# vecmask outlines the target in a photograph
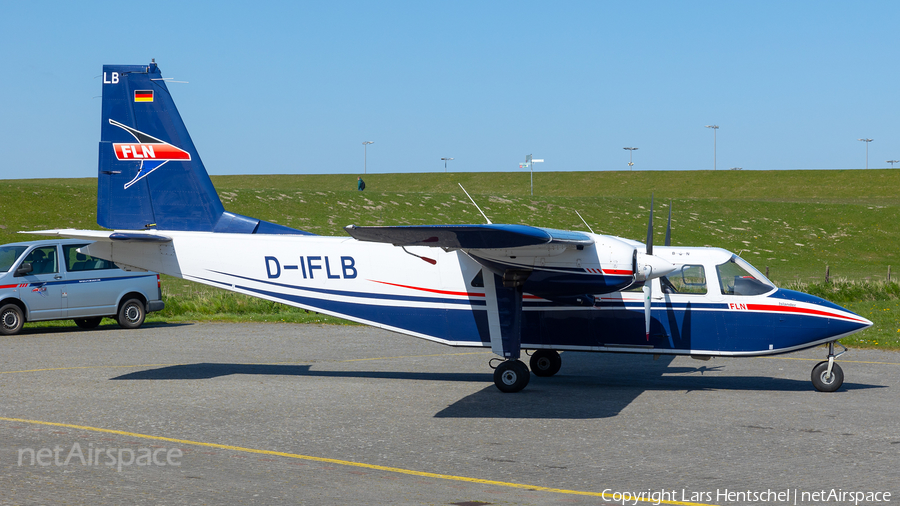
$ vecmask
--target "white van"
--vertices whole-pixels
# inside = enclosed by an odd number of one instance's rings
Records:
[[[19,332],[25,322],[67,319],[73,319],[79,327],[87,329],[98,327],[103,317],[116,318],[120,326],[131,329],[141,326],[147,312],[163,310],[159,274],[151,272],[126,272],[118,268],[110,261],[94,258],[77,251],[90,242],[75,239],[51,240],[13,243],[0,246],[0,334],[11,335]]]

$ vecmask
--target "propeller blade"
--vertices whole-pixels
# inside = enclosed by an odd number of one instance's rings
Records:
[[[665,241],[664,246],[671,246],[671,230],[672,208],[672,202],[670,199],[667,228],[666,230]]]
[[[652,280],[647,280],[643,286],[644,302],[645,330],[646,338],[647,342],[649,342],[650,333],[651,313],[651,302],[652,290],[651,286]]]
[[[646,255],[652,255],[653,251],[653,245],[652,241],[653,231],[653,194],[651,194],[651,201],[649,218],[648,223],[648,228],[646,246]]]

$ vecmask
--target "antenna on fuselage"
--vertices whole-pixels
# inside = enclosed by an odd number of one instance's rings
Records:
[[[461,183],[458,183],[461,188],[470,200],[475,206],[485,219],[487,222],[487,224],[492,224],[491,220],[490,220],[477,204],[471,196],[470,196]]]
[[[671,244],[671,232],[672,210],[672,200],[670,200],[667,226],[664,245],[669,247]]]
[[[576,209],[575,211],[578,216],[591,232],[593,234],[594,232],[590,226],[584,219]]]

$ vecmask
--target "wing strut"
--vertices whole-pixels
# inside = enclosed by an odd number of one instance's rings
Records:
[[[508,272],[501,276],[485,269],[483,273],[491,347],[493,352],[503,357],[504,361],[497,366],[494,373],[494,384],[502,391],[508,393],[520,391],[527,385],[530,379],[530,373],[526,365],[520,361],[523,312],[523,286],[528,273],[516,271]]]

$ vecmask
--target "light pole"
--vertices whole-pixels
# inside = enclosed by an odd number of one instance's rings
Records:
[[[530,169],[531,187],[531,195],[533,195],[533,163],[540,163],[544,162],[544,159],[533,159],[532,155],[526,155],[526,160],[524,163],[520,163],[519,166],[521,168],[526,168],[526,167]]]
[[[714,172],[716,169],[716,162],[717,154],[716,156],[717,131],[720,127],[717,125],[707,125],[704,127],[713,129],[714,133]]]
[[[861,138],[857,141],[862,141],[866,143],[866,164],[865,168],[868,169],[868,144],[874,140],[870,138]]]
[[[442,157],[441,160],[445,161],[445,174],[447,171],[447,162],[451,160],[454,160],[454,158],[450,157]]]
[[[640,148],[634,147],[625,147],[622,149],[629,150],[629,163],[628,163],[630,170],[633,170],[633,152],[634,150],[638,150]]]
[[[885,162],[891,164],[892,169],[893,168],[893,164],[896,163],[900,162],[900,160],[888,160]]]
[[[363,141],[362,143],[364,146],[364,174],[367,174],[367,146],[374,143],[374,141]]]

